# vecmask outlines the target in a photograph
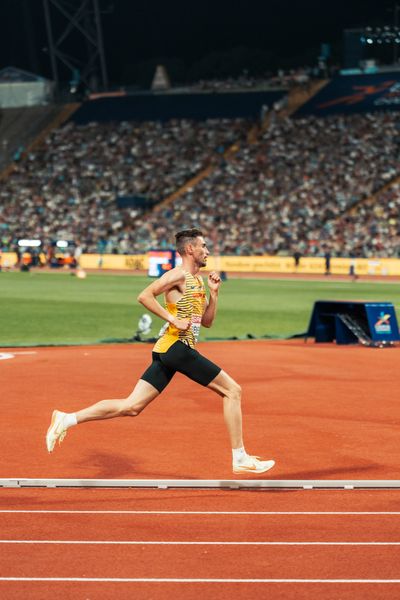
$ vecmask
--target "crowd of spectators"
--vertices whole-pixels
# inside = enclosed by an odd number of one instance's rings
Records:
[[[42,147],[28,154],[16,163],[14,171],[0,188],[0,238],[3,247],[9,247],[15,237],[66,238],[84,238],[86,247],[93,251],[101,240],[105,244],[112,240],[120,253],[128,250],[122,232],[126,219],[133,219],[141,210],[119,210],[115,201],[117,197],[142,197],[150,202],[157,202],[167,197],[202,169],[216,161],[233,143],[245,139],[249,126],[245,120],[219,120],[200,122],[185,120],[172,120],[166,123],[156,122],[92,123],[86,126],[78,126],[71,123],[53,132]]]
[[[334,222],[331,227],[331,246],[334,253],[357,257],[400,257],[400,184],[395,182],[392,186],[378,194],[372,203],[362,203],[351,212]]]
[[[245,72],[236,77],[230,77],[223,79],[214,79],[200,80],[188,87],[195,91],[222,92],[241,90],[246,90],[284,88],[289,89],[295,87],[307,87],[311,80],[322,76],[319,68],[304,67],[304,68],[291,69],[286,71],[281,68],[276,74],[266,73],[261,76],[252,76]]]
[[[131,239],[136,251],[144,251],[149,236],[155,235],[159,244],[167,244],[173,237],[173,232],[194,223],[203,229],[211,241],[217,238],[220,254],[257,255],[288,255],[299,251],[302,255],[321,256],[328,251],[335,255],[356,255],[371,256],[378,250],[389,255],[397,254],[399,250],[393,238],[390,245],[384,241],[388,226],[379,226],[381,242],[380,248],[369,239],[378,215],[383,219],[394,218],[397,203],[392,199],[393,207],[388,211],[383,197],[381,206],[376,208],[367,223],[364,212],[372,209],[361,209],[352,217],[342,217],[351,209],[380,189],[398,175],[400,134],[395,114],[382,113],[372,115],[334,116],[326,118],[275,119],[257,143],[246,145],[229,161],[222,160],[210,175],[173,204],[157,212],[148,219],[136,219]],[[369,240],[360,246],[352,232],[355,222],[359,233]]]
[[[271,115],[269,125],[253,144],[247,142],[248,122],[219,120],[203,123],[175,121],[167,123],[124,123],[78,127],[71,124],[53,133],[43,148],[21,160],[15,171],[0,190],[0,237],[6,250],[16,236],[79,239],[87,252],[143,253],[152,247],[167,247],[172,244],[175,230],[195,226],[200,227],[210,241],[211,250],[223,254],[250,255],[256,254],[321,256],[328,252],[334,256],[399,256],[399,215],[400,187],[394,186],[380,195],[378,204],[372,205],[365,200],[399,175],[400,132],[396,113],[384,113],[292,119]],[[117,209],[115,196],[144,195],[156,201],[163,199],[207,165],[212,165],[212,172],[175,201],[148,212],[135,209]],[[240,150],[228,158],[223,153],[234,141]]]

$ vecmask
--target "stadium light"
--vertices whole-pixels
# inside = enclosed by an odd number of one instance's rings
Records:
[[[362,44],[370,44],[395,43],[399,43],[400,35],[400,28],[397,26],[385,26],[383,29],[378,27],[374,28],[368,27],[360,31],[360,40]]]
[[[41,240],[35,239],[20,239],[22,240],[18,240],[18,246],[23,247],[37,247],[41,246]]]

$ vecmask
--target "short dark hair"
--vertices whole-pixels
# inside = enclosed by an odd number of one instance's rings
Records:
[[[193,229],[183,230],[175,234],[176,244],[176,248],[180,255],[185,254],[185,248],[188,243],[193,243],[196,238],[203,235],[202,231],[196,228],[191,228]]]

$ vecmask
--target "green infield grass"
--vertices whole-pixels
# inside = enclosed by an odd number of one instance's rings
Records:
[[[86,279],[78,279],[66,272],[44,273],[31,271],[27,273],[15,272],[0,272],[0,347],[11,346],[49,344],[84,344],[115,341],[127,341],[135,335],[139,318],[146,311],[136,300],[138,293],[152,281],[145,276],[126,276],[102,274],[89,274]],[[306,331],[314,302],[320,299],[344,299],[392,302],[397,309],[400,304],[400,287],[390,283],[354,282],[287,280],[247,279],[230,279],[222,284],[217,320],[211,329],[202,329],[201,340],[253,336],[289,337]],[[146,337],[156,337],[163,322],[154,316],[151,334]]]

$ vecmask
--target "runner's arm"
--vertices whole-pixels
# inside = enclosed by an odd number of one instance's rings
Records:
[[[206,307],[202,319],[202,325],[207,328],[211,327],[215,318],[217,310],[217,304],[219,288],[221,283],[221,280],[217,272],[211,272],[208,277],[208,284],[210,295],[208,302],[206,299]]]
[[[161,277],[145,288],[139,295],[137,299],[144,307],[157,316],[173,325],[178,329],[185,330],[189,327],[189,319],[179,319],[170,314],[158,301],[157,296],[183,284],[185,280],[185,276],[182,270],[178,268],[167,272]]]

